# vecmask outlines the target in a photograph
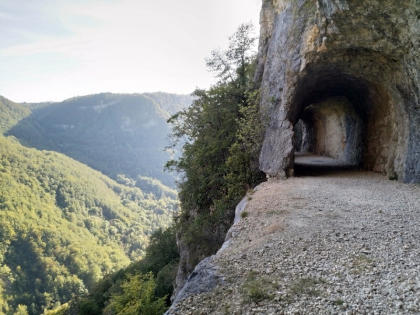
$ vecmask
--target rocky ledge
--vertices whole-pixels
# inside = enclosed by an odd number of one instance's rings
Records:
[[[182,294],[167,314],[371,314],[420,314],[420,196],[420,187],[391,181],[381,175],[358,171],[342,171],[318,177],[297,177],[282,181],[273,181],[262,184],[251,194],[247,196],[247,205],[228,235],[229,239],[222,250],[199,265]]]

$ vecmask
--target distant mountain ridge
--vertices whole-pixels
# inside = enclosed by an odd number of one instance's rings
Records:
[[[166,121],[174,113],[188,106],[192,101],[192,97],[187,95],[178,95],[159,92],[157,93],[131,94],[120,94],[104,93],[73,98],[57,103],[50,103],[24,104],[26,108],[31,108],[33,112],[8,131],[6,135],[12,135],[19,139],[25,145],[37,148],[58,151],[92,167],[115,179],[120,175],[136,180],[140,175],[158,179],[164,184],[174,187],[174,179],[171,174],[163,173],[163,166],[171,155],[163,150],[169,144],[167,138],[170,128]]]
[[[184,108],[190,106],[192,99],[192,95],[178,94],[159,92],[135,93],[132,94],[120,93],[111,93],[107,92],[105,93],[94,94],[83,96],[78,96],[67,99],[61,102],[41,102],[33,103],[29,102],[19,103],[19,105],[23,106],[33,111],[40,109],[44,107],[62,103],[79,99],[87,99],[91,97],[113,97],[121,99],[128,97],[146,97],[151,99],[163,110],[167,112],[171,115]]]

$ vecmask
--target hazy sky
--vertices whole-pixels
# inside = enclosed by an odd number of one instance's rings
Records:
[[[135,93],[161,91],[179,93],[191,93],[196,87],[207,88],[214,80],[213,75],[206,70],[204,58],[210,56],[210,52],[217,47],[226,48],[229,35],[233,33],[241,23],[253,21],[257,30],[261,0],[30,0],[0,0],[0,95],[17,102],[61,101],[70,97],[103,92],[124,93]]]

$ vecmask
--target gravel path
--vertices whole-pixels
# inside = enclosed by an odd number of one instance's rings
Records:
[[[241,219],[231,228],[229,240],[221,251],[210,259],[222,281],[210,292],[191,295],[174,306],[171,314],[329,314],[420,314],[420,187],[391,181],[378,174],[358,171],[343,172],[315,177],[297,177],[282,181],[272,181],[260,185],[254,193],[248,196],[248,203]]]

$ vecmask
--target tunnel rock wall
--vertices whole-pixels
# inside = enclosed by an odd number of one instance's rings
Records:
[[[312,128],[312,142],[306,146],[311,149],[305,151],[320,155],[330,157],[336,159],[349,165],[358,165],[362,159],[362,148],[359,144],[363,142],[363,135],[365,128],[364,124],[362,120],[355,111],[352,105],[346,97],[332,97],[310,106],[306,107],[301,117],[307,130]],[[295,137],[297,137],[295,127]]]
[[[351,155],[360,156],[360,165],[369,170],[380,172],[407,182],[420,182],[420,94],[419,90],[420,74],[420,0],[407,0],[264,0],[261,13],[261,28],[256,79],[261,83],[262,95],[261,109],[267,126],[266,133],[260,157],[260,168],[269,176],[282,177],[293,173],[293,162],[296,145],[294,126],[304,116],[305,109],[313,105],[335,97],[346,97],[364,126],[362,138],[353,147],[362,153],[346,152]]]

